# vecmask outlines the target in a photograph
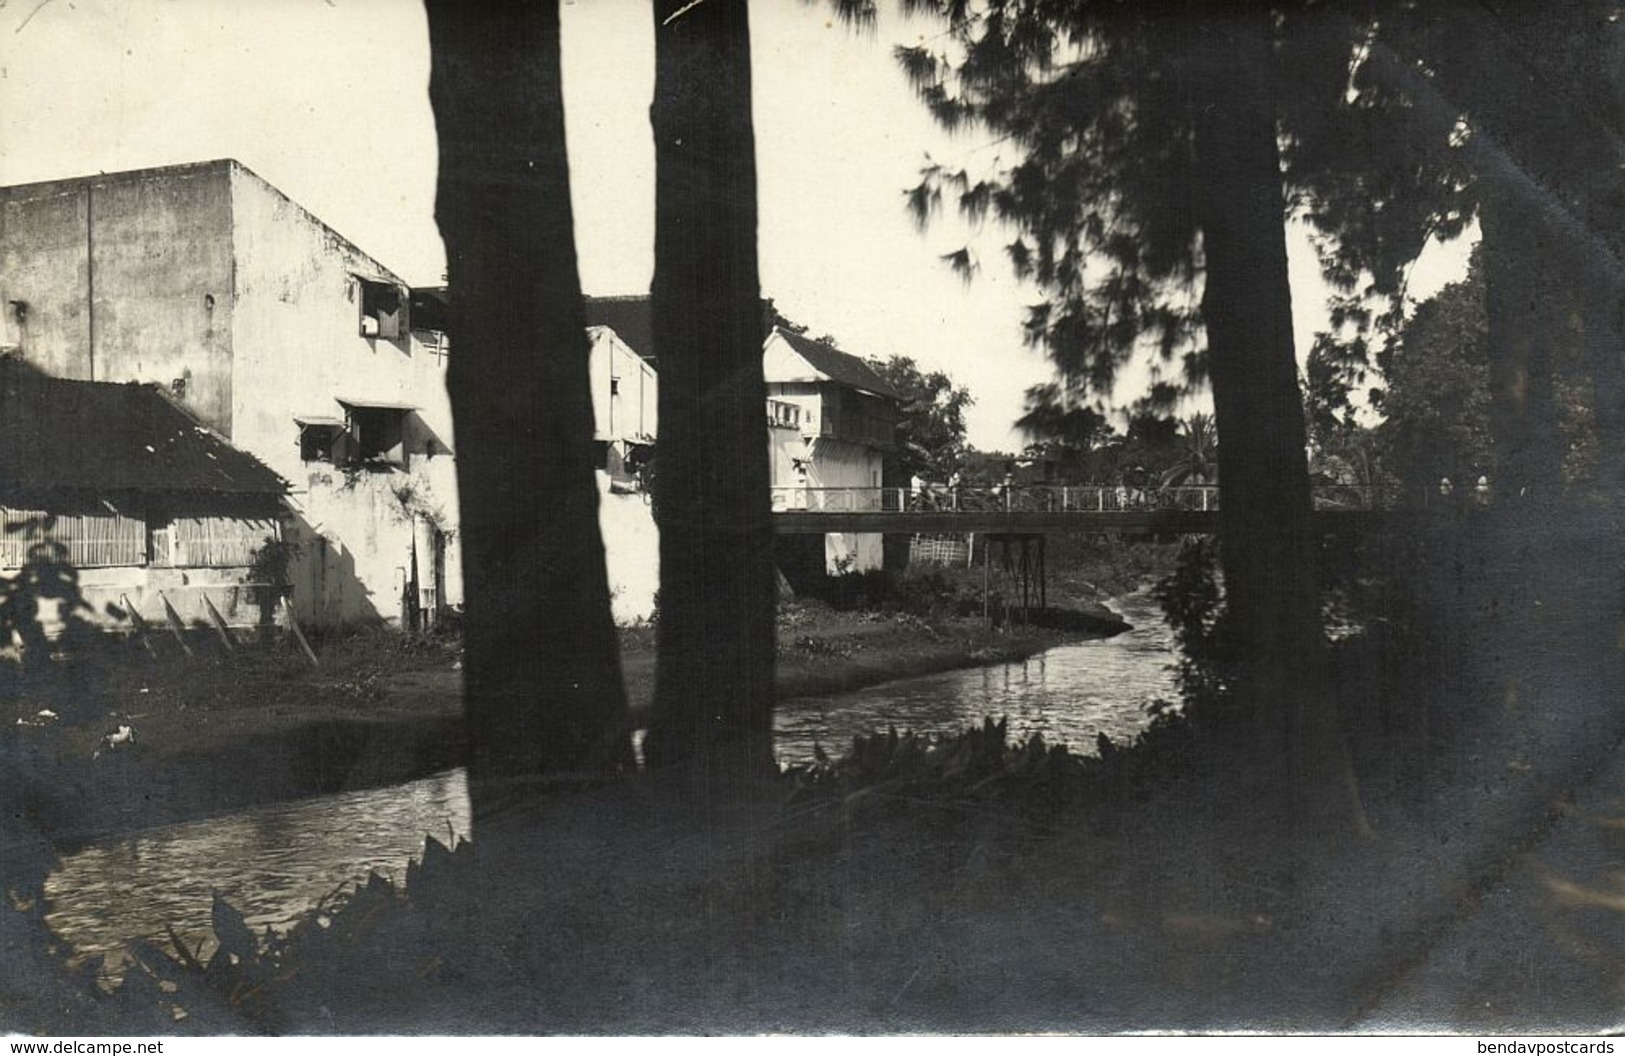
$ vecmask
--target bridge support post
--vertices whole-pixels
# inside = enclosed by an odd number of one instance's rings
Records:
[[[983,609],[984,627],[990,626],[990,585],[991,549],[988,545],[988,537],[984,535],[983,544]]]
[[[991,585],[992,543],[998,543],[1001,589],[1007,592],[1003,600],[1007,621],[1019,609],[1023,624],[1028,624],[1035,601],[1040,609],[1047,607],[1047,538],[1043,533],[1017,532],[988,533],[984,537],[984,620],[989,618]]]

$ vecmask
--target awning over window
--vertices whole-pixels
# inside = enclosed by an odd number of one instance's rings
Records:
[[[347,424],[344,419],[328,415],[302,414],[295,414],[294,421],[302,427],[328,427],[345,428]]]
[[[408,403],[338,397],[337,402],[349,409],[371,409],[409,411],[419,411],[418,405]]]

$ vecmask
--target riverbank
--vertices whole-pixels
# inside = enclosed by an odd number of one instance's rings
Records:
[[[155,1013],[169,1030],[355,1033],[751,1033],[1222,1030],[1599,1031],[1619,1028],[1621,883],[1617,873],[1625,767],[1620,765],[1617,626],[1575,590],[1549,591],[1572,556],[1553,552],[1546,563],[1503,578],[1448,561],[1452,647],[1430,657],[1398,651],[1417,639],[1380,624],[1333,652],[1344,712],[1358,786],[1373,833],[1355,837],[1345,822],[1277,829],[1289,800],[1242,731],[1200,734],[1176,718],[1156,721],[1140,744],[1082,759],[1037,743],[1010,745],[994,726],[936,744],[885,736],[866,739],[844,762],[718,793],[671,772],[590,785],[569,781],[486,802],[475,845],[450,854],[432,847],[403,890],[373,883],[284,942],[261,946],[220,911],[215,928],[238,955],[208,975],[147,955],[169,992],[147,975],[121,999],[45,1023],[138,1034]]]
[[[1180,763],[1183,734],[1171,723],[1139,747],[1097,760],[1005,743],[993,728],[930,747],[878,736],[829,772],[780,778],[714,800],[676,774],[643,775],[594,787],[557,786],[480,819],[478,843],[452,854],[433,848],[402,889],[376,883],[356,892],[347,907],[266,948],[238,935],[239,963],[213,969],[214,982],[158,959],[148,961],[177,990],[137,989],[122,1010],[127,1034],[137,1015],[186,1008],[180,1032],[545,1033],[1109,1032],[1143,1030],[1590,1032],[1617,1028],[1618,951],[1584,938],[1618,933],[1617,881],[1592,840],[1617,848],[1617,805],[1625,791],[1618,747],[1594,742],[1584,722],[1544,728],[1537,747],[1522,718],[1490,730],[1471,749],[1489,754],[1399,812],[1389,790],[1367,785],[1371,805],[1385,808],[1375,838],[1351,839],[1337,831],[1302,832],[1286,847],[1259,828],[1260,790],[1217,759]],[[1474,919],[1484,895],[1516,929],[1466,928],[1477,954],[1462,966],[1448,935]],[[1553,800],[1572,804],[1555,823],[1585,820],[1589,830],[1568,845],[1546,839]],[[1507,875],[1523,881],[1515,910],[1493,897]],[[1576,989],[1542,1001],[1542,982],[1562,978]]]
[[[114,648],[66,685],[38,686],[0,708],[0,723],[40,792],[41,827],[53,841],[68,847],[106,832],[135,830],[261,803],[402,781],[460,764],[464,759],[461,663],[456,641],[366,632],[318,643],[322,664],[314,669],[288,642],[227,650],[200,640],[189,657],[176,650],[151,657],[129,642]],[[1064,630],[1034,626],[990,631],[976,618],[835,610],[819,603],[789,603],[779,612],[779,697],[840,692],[915,675],[1024,658],[1066,641],[1112,633],[1124,625],[1103,609],[1073,616]],[[635,724],[646,714],[654,683],[654,632],[647,626],[623,632],[623,671]]]

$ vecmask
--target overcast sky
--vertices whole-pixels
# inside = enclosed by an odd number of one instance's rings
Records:
[[[439,281],[445,260],[433,218],[436,148],[427,90],[427,33],[418,0],[0,0],[0,185],[224,157],[243,162],[376,258],[415,284]],[[1044,358],[1020,345],[1021,306],[1038,298],[1012,280],[998,248],[1009,237],[998,231],[971,232],[951,217],[920,234],[904,208],[903,190],[914,182],[927,155],[984,169],[1002,160],[984,132],[951,139],[933,124],[891,59],[891,46],[941,32],[934,24],[887,15],[875,35],[862,38],[829,21],[826,4],[768,0],[751,5],[760,198],[761,286],[785,314],[862,355],[905,354],[950,374],[974,393],[970,440],[983,449],[1019,447],[1011,426],[1026,387],[1050,377]],[[653,269],[653,150],[647,115],[653,80],[652,20],[646,0],[565,0],[563,52],[572,186],[583,287],[590,294],[646,293]],[[1292,247],[1300,355],[1319,322],[1321,296],[1308,252]],[[970,238],[984,265],[968,288],[939,259]],[[1414,285],[1422,296],[1459,270],[1459,254],[1447,254]]]

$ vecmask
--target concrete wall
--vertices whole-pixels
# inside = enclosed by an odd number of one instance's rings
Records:
[[[341,398],[412,405],[408,456],[424,456],[430,440],[438,440],[443,450],[454,450],[450,406],[444,383],[445,357],[435,356],[408,332],[398,339],[362,336],[360,324],[361,275],[406,285],[395,275],[247,169],[232,168],[237,310],[234,321],[235,382],[233,443],[256,454],[290,480],[301,473],[295,415],[344,416]]]
[[[599,524],[604,543],[613,617],[618,625],[626,625],[649,619],[652,615],[659,583],[659,537],[649,502],[645,494],[616,494],[611,492],[609,474],[601,472],[596,474],[599,487]]]
[[[362,276],[406,285],[395,275],[247,169],[232,168],[235,275],[233,443],[258,456],[291,483],[296,512],[295,613],[316,626],[401,619],[402,591],[411,571],[417,518],[427,517],[448,535],[443,603],[462,603],[460,556],[456,548],[457,501],[450,403],[444,385],[445,363],[408,330],[395,339],[362,335],[361,323]],[[326,462],[302,462],[296,416],[345,417],[343,400],[410,405],[404,424],[405,468],[345,470]]]
[[[89,333],[89,304],[87,295],[88,241],[86,230],[86,194],[74,186],[55,183],[0,189],[0,307],[5,328],[0,343],[19,348],[24,358],[43,372],[58,377],[86,380],[90,378]],[[24,302],[26,318],[18,320],[11,302]]]
[[[808,478],[808,486],[822,488],[878,488],[882,477],[882,453],[875,448],[829,438],[820,438],[813,443]],[[883,567],[882,535],[875,533],[832,533],[825,536],[827,570],[831,572],[860,572]],[[879,492],[870,504],[878,507]]]
[[[328,466],[309,470],[301,479],[303,486],[291,500],[297,515],[289,537],[297,554],[292,566],[294,612],[301,622],[320,627],[379,622],[399,625],[414,555],[414,512],[393,490],[395,474],[364,472],[349,474]]]
[[[5,343],[21,346],[23,358],[53,376],[88,380],[151,382],[172,390],[195,415],[229,436],[232,425],[231,332],[233,327],[230,162],[200,164],[0,189],[0,296],[8,315]],[[8,302],[25,302],[25,319],[19,321]]]
[[[606,327],[591,327],[588,332],[591,343],[590,371],[596,440],[650,443],[658,436],[658,379],[655,370],[612,330]]]

